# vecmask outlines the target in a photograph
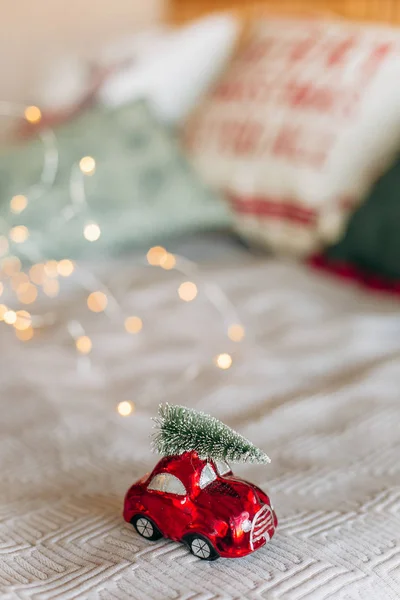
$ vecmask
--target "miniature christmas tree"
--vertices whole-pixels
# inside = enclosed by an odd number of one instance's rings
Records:
[[[261,450],[255,446],[248,440],[215,418],[202,412],[180,406],[171,405],[167,403],[159,406],[159,416],[154,419],[157,430],[153,439],[153,448],[163,456],[179,455],[187,451],[196,451],[201,459],[227,460],[231,462],[250,462],[263,464],[270,462],[269,457]]]

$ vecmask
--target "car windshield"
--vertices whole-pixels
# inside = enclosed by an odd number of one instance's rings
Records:
[[[186,491],[185,487],[181,481],[177,477],[172,474],[166,473],[162,473],[155,476],[152,480],[148,486],[148,489],[151,490],[168,493],[179,495],[186,495]]]
[[[228,463],[222,460],[214,460],[217,471],[220,476],[223,476],[230,472],[231,472],[231,468]]]
[[[203,469],[201,473],[200,480],[200,488],[203,489],[213,481],[217,478],[216,474],[214,470],[210,464],[206,464]]]

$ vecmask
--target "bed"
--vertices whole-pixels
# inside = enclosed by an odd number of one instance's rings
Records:
[[[182,273],[145,268],[131,257],[101,264],[100,278],[124,302],[124,312],[144,315],[142,334],[128,338],[117,319],[87,313],[86,291],[73,286],[59,304],[56,321],[28,344],[22,346],[8,328],[0,338],[2,377],[0,436],[0,597],[5,600],[65,600],[95,598],[109,600],[397,600],[400,596],[400,321],[398,300],[346,286],[296,263],[252,255],[239,244],[224,236],[202,237],[177,244],[172,250],[199,260],[199,296],[194,303],[183,304],[176,300]],[[244,559],[200,562],[182,545],[167,540],[151,543],[139,537],[121,517],[124,494],[134,481],[153,468],[157,459],[150,451],[149,438],[159,402],[165,400],[212,413],[263,448],[273,460],[269,466],[239,465],[234,471],[269,491],[280,523],[272,542]],[[353,17],[400,20],[400,2],[330,1],[328,9]],[[224,331],[233,306],[245,328],[245,339],[232,349],[233,367],[225,371],[216,368],[212,358],[227,349]],[[65,324],[84,319],[95,346],[90,361],[77,361]],[[173,0],[170,5],[170,20],[188,20],[213,8],[232,8],[232,3]],[[230,302],[218,314],[202,292],[205,281],[209,289],[222,290]],[[291,3],[291,7],[320,10],[320,1]],[[117,409],[121,402],[130,402],[130,416]]]

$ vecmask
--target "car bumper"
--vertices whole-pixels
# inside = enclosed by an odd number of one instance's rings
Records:
[[[216,543],[216,549],[220,556],[226,558],[242,558],[256,551],[265,545],[273,536],[275,532],[275,528],[271,528],[261,539],[254,543],[253,547],[251,546],[249,533],[229,540],[224,540],[219,543]]]

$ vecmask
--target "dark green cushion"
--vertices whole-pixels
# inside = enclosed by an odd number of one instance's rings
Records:
[[[375,185],[365,202],[359,207],[351,217],[344,235],[338,243],[326,250],[325,257],[331,261],[349,263],[363,271],[390,279],[400,279],[400,157],[395,164],[385,173]]]

